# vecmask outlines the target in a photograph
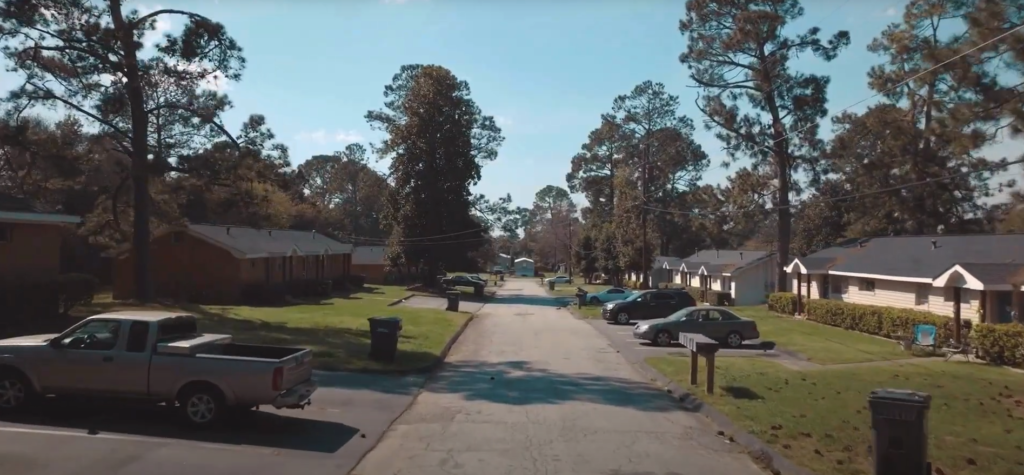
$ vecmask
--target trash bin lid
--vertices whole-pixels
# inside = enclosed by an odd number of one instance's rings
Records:
[[[368,318],[368,321],[394,321],[401,322],[403,318],[396,316],[374,316]]]
[[[445,293],[449,296],[456,296],[461,294],[461,292],[459,291],[448,291]]]
[[[906,404],[929,405],[931,400],[931,394],[909,390],[895,389],[887,389],[883,388],[873,390],[868,396],[868,401],[880,401],[902,403]]]

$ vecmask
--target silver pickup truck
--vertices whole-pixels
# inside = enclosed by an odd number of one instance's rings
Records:
[[[247,410],[263,404],[277,408],[303,408],[311,403],[310,396],[317,388],[311,366],[312,353],[309,349],[232,343],[230,335],[199,334],[196,317],[187,314],[147,311],[125,311],[92,316],[60,334],[28,336],[0,340],[0,412],[21,409],[35,398],[47,395],[72,395],[126,398],[178,405],[187,422],[198,427],[211,425],[232,410]]]

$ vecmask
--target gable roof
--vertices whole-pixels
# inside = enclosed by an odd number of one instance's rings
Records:
[[[678,269],[682,264],[683,259],[682,258],[667,256],[655,256],[654,261],[652,268],[655,269],[669,268],[674,269]]]
[[[47,212],[43,210],[35,203],[28,199],[7,194],[0,193],[0,222],[16,222],[47,224],[77,224],[81,222],[81,218],[77,216]]]
[[[680,266],[685,265],[688,272],[699,272],[702,267],[706,273],[711,275],[727,273],[733,274],[775,254],[768,251],[744,250],[716,250],[712,249],[699,251],[681,261]]]
[[[979,266],[997,264],[1015,264],[1024,265],[1024,234],[976,234],[966,235],[889,236],[860,239],[850,239],[806,257],[793,259],[808,268],[826,269],[832,273],[888,276],[928,280],[934,279],[956,265]],[[975,267],[980,272],[986,272],[990,268]]]
[[[154,234],[154,238],[174,232],[183,232],[231,252],[236,258],[243,259],[295,255],[318,255],[351,253],[353,249],[352,244],[345,244],[313,231],[307,231],[272,229],[260,229],[236,226],[200,224],[188,224],[184,226],[166,228]],[[122,255],[131,249],[131,244],[129,243],[106,255]]]
[[[527,258],[519,258],[514,261],[515,263],[524,262],[534,263],[535,262],[531,259]]]

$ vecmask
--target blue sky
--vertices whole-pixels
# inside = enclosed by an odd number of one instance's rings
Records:
[[[486,165],[477,191],[493,197],[510,193],[517,205],[530,206],[535,192],[547,184],[564,185],[572,157],[616,96],[647,79],[665,83],[668,89],[681,97],[682,112],[700,122],[686,70],[676,59],[686,46],[677,25],[685,10],[683,1],[569,0],[434,0],[254,1],[228,0],[162,1],[136,4],[140,9],[179,8],[201,13],[222,22],[244,49],[249,64],[241,82],[225,85],[236,107],[224,118],[232,131],[251,113],[265,114],[280,140],[290,146],[295,165],[311,156],[342,149],[347,143],[379,139],[362,118],[367,110],[382,107],[382,90],[403,63],[441,64],[471,84],[472,95],[485,112],[496,117],[507,138],[497,161]],[[802,30],[817,23],[826,35],[843,28],[851,32],[853,45],[831,64],[801,59],[801,69],[831,74],[830,109],[833,113],[873,95],[866,87],[866,69],[880,60],[865,50],[867,43],[902,12],[903,2],[876,0],[805,0],[806,15],[792,27]],[[706,182],[721,183],[729,172],[716,167],[725,152],[711,133],[699,129],[697,139],[713,159],[712,169],[703,177]],[[159,25],[170,30],[181,26],[173,22]],[[852,108],[863,110],[870,102]]]

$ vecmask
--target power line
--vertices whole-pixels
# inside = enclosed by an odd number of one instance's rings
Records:
[[[772,211],[780,209],[797,207],[813,203],[823,203],[862,197],[904,189],[943,181],[979,173],[992,172],[998,169],[1007,168],[1011,166],[1024,163],[1024,159],[1019,159],[1001,164],[997,164],[978,170],[973,170],[899,185],[836,197],[814,199],[788,205],[767,207],[760,211]],[[688,215],[721,214],[738,214],[746,211],[736,211],[712,213],[689,211],[672,210],[648,207],[656,211]]]
[[[916,79],[958,59],[974,52],[986,46],[1004,38],[1024,28],[1024,25],[1020,25],[1002,34],[938,64],[899,83],[885,90],[860,100],[838,111],[836,114],[844,112],[856,106],[892,91]],[[772,141],[767,145],[756,149],[750,152],[751,155],[759,151],[766,149],[783,140],[793,135],[797,134],[818,124],[813,123],[794,131],[790,132],[779,138]],[[730,150],[730,147],[724,147],[722,151]]]

